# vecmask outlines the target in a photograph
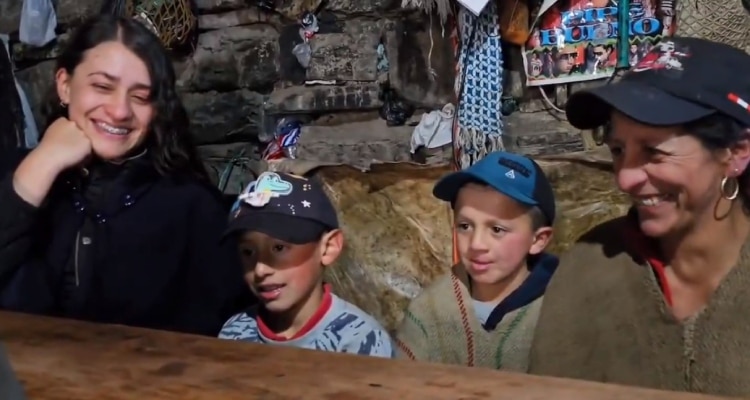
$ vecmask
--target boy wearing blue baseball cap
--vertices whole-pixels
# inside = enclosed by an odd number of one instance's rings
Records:
[[[551,238],[555,212],[555,201],[551,186],[539,165],[529,158],[505,152],[493,152],[467,169],[447,175],[436,184],[432,193],[438,198],[451,203],[454,213],[454,222],[460,263],[452,267],[450,272],[439,278],[410,303],[396,335],[398,356],[415,360],[512,370],[526,373],[532,338],[546,287],[558,263],[557,258],[543,252]]]
[[[384,328],[372,317],[357,307],[333,294],[329,285],[323,283],[324,268],[334,263],[342,251],[344,240],[333,205],[320,184],[314,180],[283,173],[267,172],[262,174],[243,191],[231,211],[229,226],[225,235],[237,239],[240,256],[246,272],[245,278],[251,289],[260,300],[260,304],[230,318],[220,332],[219,338],[298,347],[309,349],[385,357],[392,357],[394,352],[390,337]]]

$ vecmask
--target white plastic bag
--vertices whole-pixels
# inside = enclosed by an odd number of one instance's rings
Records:
[[[423,115],[419,123],[414,130],[411,139],[411,152],[413,155],[420,146],[429,149],[440,147],[452,142],[453,119],[455,115],[455,106],[449,102],[440,110],[435,110]]]
[[[54,40],[56,36],[55,31],[57,24],[57,20],[53,4],[51,0],[23,0],[23,4],[19,30],[19,38],[21,42],[32,46],[41,47]]]
[[[311,48],[308,42],[304,42],[299,44],[298,44],[293,48],[292,52],[296,57],[300,65],[305,69],[309,68],[311,60]]]

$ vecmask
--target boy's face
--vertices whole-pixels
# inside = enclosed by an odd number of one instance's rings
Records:
[[[324,265],[329,265],[337,258],[342,246],[342,236],[340,231],[336,230],[325,234],[320,241],[304,244],[290,244],[259,232],[244,232],[239,239],[239,253],[245,272],[245,280],[270,313],[284,313],[290,311],[301,311],[308,305],[320,300],[313,295],[318,292],[322,293],[322,281]],[[314,312],[317,305],[310,311]]]
[[[532,219],[527,208],[510,198],[489,187],[471,183],[460,189],[454,207],[457,243],[461,261],[474,282],[482,284],[493,285],[512,280],[526,265],[525,261],[529,254],[537,254],[543,251],[551,235],[551,228],[547,227],[534,231]]]

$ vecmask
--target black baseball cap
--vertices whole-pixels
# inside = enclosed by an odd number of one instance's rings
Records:
[[[339,224],[335,208],[319,182],[313,179],[280,172],[264,172],[254,181],[249,184],[238,197],[230,212],[230,221],[224,237],[247,231],[257,231],[286,242],[294,244],[304,244],[314,242],[320,239],[324,233],[339,228]]]
[[[439,199],[449,202],[453,205],[460,189],[466,184],[472,182],[481,182],[522,204],[531,207],[535,206],[539,208],[545,217],[550,227],[555,221],[555,199],[552,187],[544,172],[538,164],[530,158],[522,155],[501,151],[497,151],[488,154],[480,160],[466,169],[446,175],[437,182],[433,190],[433,195]]]
[[[616,110],[632,119],[644,124],[655,126],[668,126],[689,123],[714,114],[724,114],[750,128],[750,79],[747,74],[750,69],[750,55],[741,50],[728,45],[698,38],[671,37],[656,43],[652,49],[617,82],[595,88],[574,93],[569,99],[566,105],[567,118],[574,127],[581,129],[592,129],[607,124],[612,110]]]

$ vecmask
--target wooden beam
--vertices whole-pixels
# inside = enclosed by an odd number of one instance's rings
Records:
[[[0,340],[6,344],[15,370],[25,386],[30,400],[240,400],[257,399],[280,400],[375,400],[505,399],[512,400],[710,400],[719,398],[507,373],[490,370],[427,364],[235,342],[195,336],[0,312]]]

